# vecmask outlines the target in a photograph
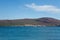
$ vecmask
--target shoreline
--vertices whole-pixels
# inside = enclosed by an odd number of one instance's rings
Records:
[[[29,24],[25,24],[23,25],[0,25],[0,28],[2,26],[6,27],[4,26],[8,26],[9,28],[9,26],[14,27],[60,27],[60,26],[56,25],[39,25]]]
[[[3,26],[41,26],[39,27],[44,26],[45,28],[45,25],[0,25]]]

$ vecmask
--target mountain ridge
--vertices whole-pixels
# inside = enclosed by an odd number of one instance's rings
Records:
[[[54,18],[46,17],[41,17],[43,18],[31,19],[21,19],[9,20],[0,20],[0,26],[4,26],[17,25],[39,25],[52,26],[60,26],[60,20]]]

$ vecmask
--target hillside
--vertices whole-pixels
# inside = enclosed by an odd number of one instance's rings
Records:
[[[52,18],[47,17],[43,17],[43,18],[31,19],[22,19],[10,20],[0,20],[0,26],[4,26],[15,25],[40,25],[53,26],[60,26],[60,20],[59,20]]]

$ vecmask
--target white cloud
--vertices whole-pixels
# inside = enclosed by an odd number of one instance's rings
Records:
[[[33,3],[31,4],[26,4],[25,6],[29,8],[31,8],[37,11],[41,11],[50,12],[56,13],[60,13],[60,8],[55,7],[57,6],[49,5],[37,5]]]

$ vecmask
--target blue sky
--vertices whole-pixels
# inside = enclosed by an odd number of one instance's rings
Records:
[[[46,17],[50,17],[58,19],[60,19],[60,0],[0,0],[0,19],[17,19],[30,18],[37,18]]]

